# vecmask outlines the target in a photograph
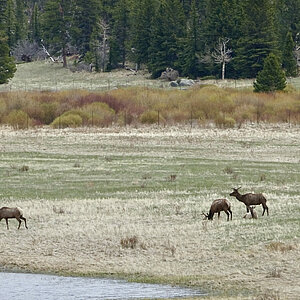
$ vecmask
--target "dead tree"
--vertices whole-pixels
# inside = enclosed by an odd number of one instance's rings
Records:
[[[109,47],[108,43],[109,35],[109,26],[104,20],[100,20],[99,24],[101,29],[102,29],[102,42],[100,47],[101,51],[100,60],[101,58],[101,67],[102,71],[105,71],[106,65],[108,61],[108,57]]]
[[[220,38],[218,44],[215,49],[215,50],[212,54],[213,60],[214,58],[215,63],[220,63],[222,66],[222,80],[226,79],[225,78],[225,69],[226,63],[230,62],[232,58],[231,57],[232,50],[227,48],[227,43],[228,43],[230,39],[226,38]]]

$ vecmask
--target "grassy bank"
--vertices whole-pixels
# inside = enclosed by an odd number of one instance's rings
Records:
[[[4,268],[38,272],[78,275],[123,277],[132,280],[169,283],[196,286],[216,297],[238,299],[297,299],[300,292],[299,283],[300,236],[299,232],[300,168],[299,164],[300,134],[299,127],[266,125],[224,130],[183,127],[122,127],[102,129],[89,128],[79,129],[51,130],[45,128],[21,131],[2,128],[0,150],[1,206],[20,206],[28,220],[29,231],[23,227],[18,231],[16,221],[10,220],[10,231],[6,230],[5,221],[0,222],[0,266]],[[255,208],[259,216],[258,220],[246,220],[241,217],[246,213],[243,204],[230,197],[231,187],[242,186],[241,192],[263,192],[268,200],[270,216],[261,217],[261,207]],[[233,221],[226,222],[225,214],[211,222],[202,220],[202,211],[208,211],[213,199],[227,197],[233,205]]]

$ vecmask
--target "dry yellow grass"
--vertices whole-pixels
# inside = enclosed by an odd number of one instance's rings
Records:
[[[29,131],[14,131],[2,128],[1,132],[2,178],[4,188],[13,184],[24,188],[24,196],[19,198],[1,193],[1,205],[21,206],[28,221],[29,231],[22,226],[18,232],[16,221],[10,220],[10,231],[6,230],[5,221],[0,222],[0,268],[39,272],[94,276],[119,276],[134,280],[165,282],[196,286],[210,293],[210,299],[298,299],[300,292],[299,280],[300,275],[299,218],[299,208],[300,192],[297,183],[299,168],[299,149],[300,133],[299,128],[279,127],[258,127],[239,130],[194,129],[180,128],[127,128],[62,130],[58,131],[41,129]],[[36,197],[25,198],[28,187],[24,183],[31,170],[47,172],[46,163],[40,158],[43,152],[51,161],[51,154],[60,154],[61,168],[57,164],[48,180],[53,190],[59,187],[54,178],[67,167],[75,172],[77,184],[86,179],[83,173],[93,166],[88,165],[88,157],[93,155],[106,157],[107,163],[101,160],[94,178],[85,183],[85,188],[92,192],[97,178],[106,172],[107,182],[102,184],[111,185],[113,168],[124,163],[124,182],[130,177],[130,184],[137,188],[126,191],[100,192],[84,198],[74,192],[62,197],[59,191],[55,197],[39,198],[37,185]],[[259,220],[243,220],[245,207],[234,199],[230,199],[233,206],[233,221],[226,222],[225,214],[211,222],[202,220],[201,211],[207,211],[212,200],[230,193],[231,185],[225,191],[218,179],[211,187],[208,178],[212,167],[216,165],[220,176],[231,177],[226,184],[236,185],[241,182],[245,189],[251,187],[245,180],[250,177],[236,179],[234,175],[242,176],[236,162],[238,158],[248,172],[258,172],[247,166],[260,163],[268,179],[275,171],[277,179],[250,182],[252,187],[265,191],[269,200],[270,217],[261,217],[261,207],[257,208]],[[157,190],[143,188],[141,182],[149,180],[157,181],[150,165],[145,169],[147,159],[153,156],[152,164],[157,164],[161,167],[170,159],[175,164],[180,157],[186,159],[186,170],[171,181],[167,180],[173,170],[165,174],[166,185]],[[207,187],[197,191],[190,190],[197,172],[192,164],[199,153],[207,160],[207,174],[199,174]],[[16,170],[5,171],[11,162],[7,156],[19,153],[25,157],[32,153],[32,157],[24,162],[30,167],[26,174]],[[290,174],[284,174],[286,182],[280,183],[280,168],[286,167],[291,167]],[[132,155],[135,167],[139,169],[136,177],[126,171],[132,170],[129,159]],[[225,174],[222,161],[226,161],[233,168],[233,174]],[[124,159],[114,163],[114,157],[120,150]],[[74,167],[73,157],[78,158],[79,164]],[[15,157],[16,167],[21,162]],[[65,177],[65,182],[71,181],[71,177]],[[65,156],[69,164],[63,161]]]

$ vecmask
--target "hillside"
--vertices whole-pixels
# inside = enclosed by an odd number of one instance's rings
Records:
[[[98,91],[102,91],[111,90],[117,88],[133,86],[161,88],[170,88],[169,82],[164,81],[157,79],[156,80],[150,79],[150,74],[144,71],[140,71],[135,74],[132,71],[121,69],[110,72],[91,73],[89,72],[72,72],[68,69],[63,68],[61,64],[57,63],[52,63],[48,61],[38,61],[36,62],[26,63],[17,65],[17,71],[8,84],[0,85],[0,91],[14,91],[18,90],[25,91],[54,91],[63,90],[82,89]],[[221,87],[241,88],[248,87],[252,88],[253,79],[238,80],[201,80],[196,83],[206,85],[214,85]],[[297,90],[300,90],[300,77],[288,79],[288,83]]]

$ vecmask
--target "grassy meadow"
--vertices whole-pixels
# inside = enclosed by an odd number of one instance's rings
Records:
[[[10,230],[6,230],[5,220],[0,221],[0,269],[73,275],[120,277],[135,281],[158,282],[194,286],[209,293],[209,299],[298,299],[300,292],[299,282],[300,276],[300,207],[300,129],[298,125],[248,125],[241,128],[223,129],[183,126],[136,126],[99,128],[51,129],[46,127],[15,131],[10,127],[0,127],[0,178],[1,182],[0,197],[1,206],[21,206],[30,228],[17,230],[17,221],[9,220]],[[229,195],[231,188],[241,186],[241,192],[263,192],[268,201],[270,215],[261,217],[262,208],[257,206],[258,220],[244,220],[245,206]],[[203,220],[202,211],[208,212],[211,201],[225,196],[232,204],[233,220],[227,223],[225,213],[211,221]]]
[[[140,71],[134,74],[131,70],[118,70],[106,73],[72,72],[68,69],[62,68],[62,63],[54,63],[46,60],[44,61],[38,61],[30,63],[17,64],[17,71],[12,79],[8,84],[0,85],[0,91],[55,91],[66,90],[83,89],[93,91],[105,91],[120,88],[136,86],[155,88],[170,88],[169,83],[164,81],[150,79],[150,74],[144,71]],[[201,84],[206,85],[213,85],[225,88],[253,88],[253,79],[237,80],[226,79],[228,80],[201,80]],[[294,90],[300,90],[300,77],[295,78],[290,78],[286,81]]]

